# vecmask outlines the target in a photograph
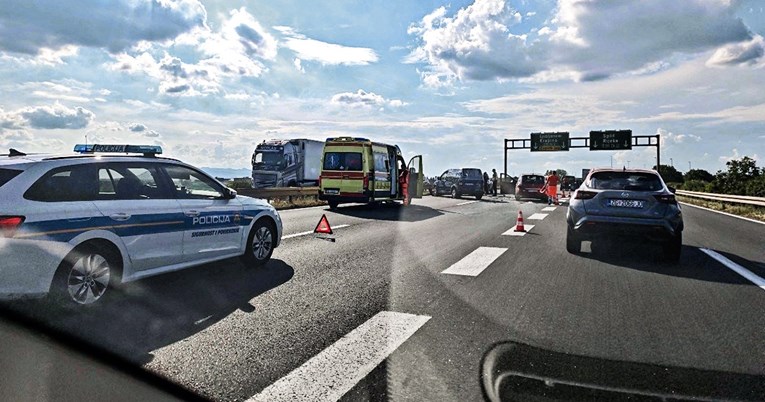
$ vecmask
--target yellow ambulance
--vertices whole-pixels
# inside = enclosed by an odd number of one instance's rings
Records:
[[[406,206],[410,203],[412,198],[421,198],[423,193],[422,155],[414,156],[407,165],[398,146],[378,143],[365,138],[353,137],[327,138],[324,144],[321,173],[319,179],[319,199],[327,201],[332,210],[342,203],[371,203],[385,201],[402,200]]]

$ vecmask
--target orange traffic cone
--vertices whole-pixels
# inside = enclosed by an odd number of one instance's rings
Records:
[[[524,226],[522,211],[519,210],[518,214],[517,219],[516,227],[514,231],[517,232],[526,232]]]

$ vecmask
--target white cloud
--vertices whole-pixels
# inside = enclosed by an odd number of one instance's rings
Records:
[[[294,65],[296,69],[302,73],[305,73],[305,70],[303,66],[302,65],[302,60],[299,58],[295,58],[293,62]]]
[[[0,109],[0,128],[15,129],[26,127],[42,129],[79,129],[87,127],[95,118],[95,113],[81,107],[69,108],[58,103],[56,103],[51,106],[46,106],[26,107],[10,113],[5,113]]]
[[[115,56],[115,61],[107,65],[108,69],[135,74],[144,74],[159,82],[159,91],[164,94],[189,96],[218,93],[225,78],[242,76],[259,77],[266,69],[262,61],[275,59],[277,49],[276,39],[263,28],[245,8],[230,11],[228,18],[223,21],[219,31],[213,31],[206,27],[200,27],[183,34],[171,42],[164,44],[149,44],[143,43],[130,51],[121,53]],[[195,63],[188,63],[178,56],[170,54],[168,50],[172,46],[187,48],[194,54]]]
[[[669,144],[682,144],[689,140],[697,142],[701,140],[701,137],[696,135],[690,134],[676,134],[667,130],[662,128],[657,128],[656,134],[660,135],[661,143],[662,147],[663,147]]]
[[[765,41],[762,36],[756,35],[752,40],[744,42],[729,44],[718,49],[707,61],[707,66],[716,67],[734,65],[739,65],[756,64],[762,57],[765,52]]]
[[[341,105],[345,105],[365,107],[379,107],[388,106],[396,108],[404,106],[408,104],[400,100],[388,100],[377,94],[360,89],[356,92],[348,92],[335,94],[331,100],[331,104]]]
[[[161,41],[171,39],[193,27],[206,25],[206,10],[197,0],[180,0],[176,1],[154,0],[89,1],[84,3],[70,4],[56,0],[41,0],[30,3],[25,0],[9,0],[4,2],[0,16],[0,50],[31,55],[39,55],[46,51],[53,52],[71,45],[106,49],[114,53],[127,49],[142,40],[151,41]]]
[[[547,25],[524,34],[513,34],[510,29],[520,21],[520,14],[502,0],[476,0],[473,4],[457,11],[454,16],[448,16],[446,8],[440,7],[409,28],[408,32],[416,37],[418,45],[404,61],[427,64],[423,77],[424,85],[436,87],[467,80],[502,80],[534,77],[535,81],[566,79],[593,81],[620,74],[648,74],[667,67],[667,61],[683,55],[691,56],[718,49],[710,61],[713,65],[750,63],[762,57],[762,40],[752,36],[747,26],[733,14],[738,2],[726,0],[691,0],[680,2],[667,2],[663,0],[645,0],[629,2],[617,2],[582,0],[558,0],[558,6]]]
[[[318,62],[323,65],[367,65],[378,61],[378,55],[370,48],[344,46],[339,44],[329,43],[309,38],[294,31],[292,28],[283,26],[273,27],[282,33],[285,38],[281,45],[293,51],[300,60]]]

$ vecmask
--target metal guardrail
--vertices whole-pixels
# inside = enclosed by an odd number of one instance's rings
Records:
[[[724,202],[751,205],[765,207],[765,197],[758,197],[722,194],[677,190],[675,194],[688,197]]]
[[[276,198],[286,198],[291,202],[293,197],[301,197],[312,196],[317,199],[319,187],[278,187],[276,188],[250,189],[240,189],[236,190],[238,194],[251,197],[265,199],[269,201]]]

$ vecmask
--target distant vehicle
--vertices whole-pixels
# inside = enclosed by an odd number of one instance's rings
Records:
[[[293,139],[291,140],[273,140],[265,141],[257,145],[252,157],[252,176],[254,188],[309,186],[318,185],[318,177],[321,170],[321,160],[324,142],[305,139]]]
[[[574,190],[576,187],[575,188],[576,177],[572,175],[566,175],[568,176],[564,176],[561,180],[561,190],[570,191]]]
[[[422,198],[424,186],[422,175],[422,155],[412,157],[408,164],[404,165],[404,160],[399,146],[373,142],[365,138],[339,137],[337,138],[328,138],[324,146],[321,172],[319,182],[319,199],[327,201],[331,210],[343,203],[368,203],[401,200],[407,206],[413,198]],[[402,167],[408,171],[406,191],[399,181]]]
[[[446,170],[436,180],[434,184],[434,195],[437,196],[444,194],[449,194],[454,198],[459,198],[463,195],[468,195],[473,196],[479,201],[484,194],[483,172],[479,169],[475,168],[456,168]]]
[[[682,233],[684,225],[680,206],[675,198],[674,189],[667,187],[661,177],[656,171],[639,169],[594,169],[589,174],[584,183],[571,198],[567,214],[567,228],[566,247],[568,252],[577,253],[581,251],[581,240],[599,241],[598,237],[622,236],[628,241],[633,241],[637,236],[660,242],[666,259],[675,262],[679,260],[682,246]]]
[[[502,194],[514,194],[518,178],[501,173],[499,180],[500,190]]]
[[[86,305],[95,303],[106,297],[121,283],[238,256],[251,266],[265,265],[280,242],[283,227],[278,213],[268,202],[239,195],[198,169],[174,159],[158,157],[162,150],[157,145],[76,145],[74,155],[26,155],[16,151],[0,158],[0,235],[0,295],[4,298],[50,295],[62,305]]]
[[[522,174],[516,184],[515,199],[519,201],[523,198],[532,198],[547,201],[547,194],[539,192],[544,187],[545,181],[545,177],[537,174]]]

